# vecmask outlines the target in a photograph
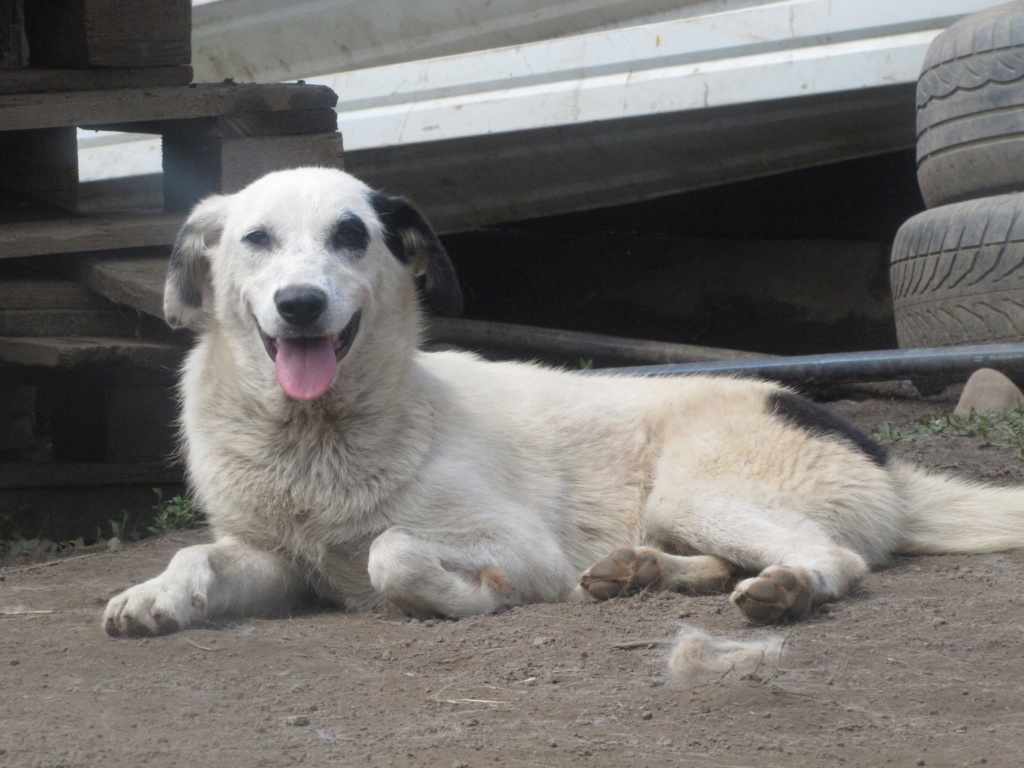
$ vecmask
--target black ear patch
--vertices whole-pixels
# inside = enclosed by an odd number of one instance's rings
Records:
[[[430,305],[441,314],[456,315],[461,313],[463,304],[462,297],[454,267],[441,242],[425,218],[410,202],[403,198],[390,196],[380,192],[372,192],[370,200],[383,226],[385,243],[394,255],[402,262],[420,270],[424,278],[424,295]]]
[[[216,243],[220,236],[224,213],[224,197],[215,195],[205,199],[195,207],[180,232],[170,255],[164,293],[164,316],[170,326],[176,328],[182,327],[201,328],[211,307],[204,307],[204,292],[209,282],[209,264],[206,257],[207,248]]]
[[[202,305],[201,276],[198,272],[198,260],[193,253],[203,247],[203,235],[193,225],[185,224],[176,238],[168,263],[167,283],[170,289],[175,291],[181,304],[188,307],[197,308]]]
[[[780,418],[789,425],[821,436],[837,436],[851,443],[876,464],[885,467],[890,459],[887,449],[849,421],[825,407],[798,395],[784,391],[777,391],[767,397],[767,408],[769,413]]]

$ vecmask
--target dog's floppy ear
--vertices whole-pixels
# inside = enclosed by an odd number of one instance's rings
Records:
[[[400,261],[413,267],[416,275],[424,277],[424,294],[429,304],[440,313],[451,316],[461,314],[463,301],[454,267],[439,239],[423,215],[408,201],[401,197],[392,197],[379,191],[371,194],[371,202],[382,224],[386,245]]]
[[[208,307],[203,307],[203,298],[209,278],[209,266],[206,254],[209,247],[216,244],[221,235],[225,210],[226,196],[215,195],[202,200],[192,211],[179,234],[170,256],[164,294],[164,314],[166,322],[173,328],[189,327],[195,329],[202,327]]]

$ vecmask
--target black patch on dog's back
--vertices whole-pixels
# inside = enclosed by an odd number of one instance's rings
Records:
[[[789,392],[779,391],[771,394],[767,399],[767,409],[770,414],[777,416],[790,426],[799,428],[816,435],[827,436],[837,436],[854,444],[857,449],[879,466],[887,466],[889,455],[887,449],[853,424],[829,409],[803,397]]]

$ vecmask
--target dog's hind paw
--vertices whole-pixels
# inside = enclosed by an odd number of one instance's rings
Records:
[[[748,621],[755,624],[768,624],[796,620],[805,616],[812,609],[810,582],[798,569],[777,566],[773,566],[764,570],[756,577],[747,579],[739,583],[730,598],[732,603],[738,607]]]
[[[664,589],[664,574],[659,551],[646,547],[618,549],[596,563],[581,576],[580,585],[584,591],[597,600],[606,600],[618,596],[645,590],[656,591]]]

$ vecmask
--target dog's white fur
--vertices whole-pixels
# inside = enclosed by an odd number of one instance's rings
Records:
[[[426,282],[426,295],[453,310],[459,303],[450,263],[429,227],[405,201],[380,195],[341,171],[308,168],[270,174],[235,195],[209,198],[194,209],[172,257],[165,303],[169,322],[203,329],[181,375],[183,446],[193,493],[208,516],[216,541],[180,551],[162,574],[111,599],[102,620],[112,635],[152,634],[184,628],[197,619],[226,614],[283,613],[310,592],[353,610],[390,604],[415,615],[463,616],[491,612],[517,603],[603,598],[634,589],[722,590],[737,576],[733,600],[754,623],[800,618],[817,604],[842,596],[894,552],[984,551],[1024,545],[1024,492],[975,486],[872,459],[841,432],[795,423],[774,407],[785,390],[773,383],[701,376],[658,380],[572,373],[528,364],[486,362],[465,352],[417,352],[421,322],[417,282]],[[259,331],[274,338],[294,333],[275,305],[275,293],[295,284],[317,286],[328,300],[315,332],[336,336],[360,310],[361,326],[326,395],[310,401],[292,400],[279,385]],[[363,222],[366,239],[360,248],[329,240],[338,220]],[[266,233],[267,240],[253,245],[252,232]]]

